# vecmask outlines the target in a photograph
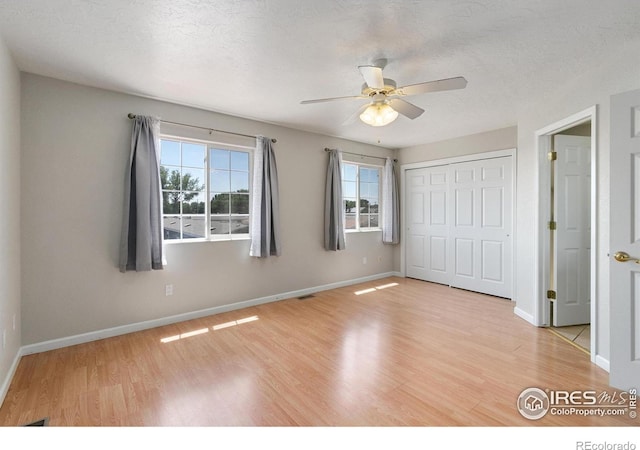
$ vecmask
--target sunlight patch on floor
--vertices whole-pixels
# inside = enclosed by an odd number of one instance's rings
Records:
[[[354,292],[355,295],[361,295],[369,293],[374,292],[377,290],[381,290],[400,285],[397,283],[387,283],[389,284],[382,285],[375,287],[361,290],[357,291]]]
[[[200,329],[176,335],[163,338],[161,340],[162,343],[174,342],[175,341],[203,334],[209,332],[209,327]],[[214,331],[235,326],[246,323],[253,322],[259,320],[259,316],[252,316],[241,319],[227,322],[212,326],[210,330]]]

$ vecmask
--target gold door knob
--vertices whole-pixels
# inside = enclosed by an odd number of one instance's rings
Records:
[[[614,259],[619,262],[624,262],[631,261],[633,260],[636,264],[640,264],[640,260],[635,258],[632,258],[629,254],[625,252],[619,251],[614,254]]]
[[[619,251],[614,254],[614,259],[619,262],[626,262],[630,260],[631,258],[629,254],[625,252]]]

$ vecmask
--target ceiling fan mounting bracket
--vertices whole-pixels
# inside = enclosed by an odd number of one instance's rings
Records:
[[[395,81],[391,79],[384,78],[384,85],[380,88],[374,88],[370,87],[365,83],[362,87],[362,95],[372,97],[376,95],[376,94],[380,94],[389,95],[396,90],[397,85]]]

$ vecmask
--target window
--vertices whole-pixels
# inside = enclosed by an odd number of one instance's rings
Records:
[[[346,231],[360,231],[379,230],[379,208],[381,167],[361,165],[352,163],[343,163],[343,201],[345,216],[344,226]]]
[[[203,142],[165,137],[161,137],[161,179],[163,198],[163,217],[164,239],[168,241],[202,240],[206,239],[217,240],[249,237],[250,164],[251,156],[249,149],[239,149]]]

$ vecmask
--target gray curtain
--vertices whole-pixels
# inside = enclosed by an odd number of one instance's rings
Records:
[[[137,116],[133,121],[130,159],[125,182],[125,196],[119,266],[121,272],[132,271],[148,271],[154,269],[158,270],[163,268],[162,241],[162,222],[161,215],[162,199],[159,166],[159,119],[143,116]]]
[[[338,150],[333,149],[329,151],[329,161],[327,170],[325,200],[324,231],[324,245],[326,250],[331,251],[343,250],[347,247],[345,245],[342,197],[342,164],[341,155]]]
[[[399,205],[399,201],[398,184],[396,174],[395,161],[388,157],[385,163],[382,191],[382,237],[383,243],[392,244],[397,244],[400,242]]]
[[[250,250],[250,256],[259,257],[279,256],[281,252],[281,241],[280,232],[278,178],[275,154],[272,147],[272,139],[258,135],[254,157],[252,204],[250,215],[251,219],[250,234],[251,241]]]

